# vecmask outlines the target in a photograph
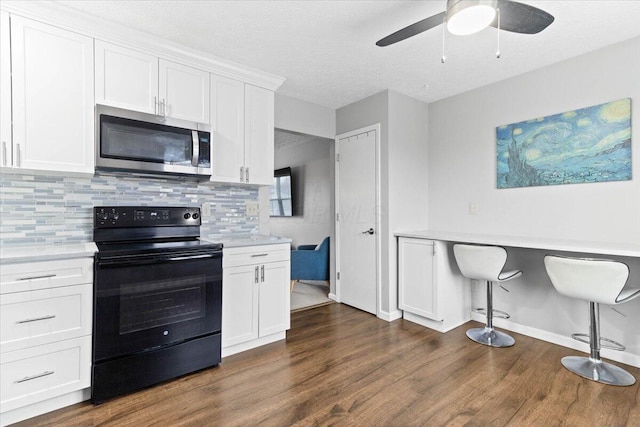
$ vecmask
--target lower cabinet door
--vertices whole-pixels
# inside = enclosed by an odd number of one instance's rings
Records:
[[[398,242],[399,250],[398,265],[399,287],[399,309],[433,320],[443,320],[439,309],[435,262],[435,242],[429,240],[400,237]]]
[[[260,337],[283,331],[290,329],[290,262],[275,262],[260,265],[259,320],[259,333]]]
[[[224,268],[223,273],[222,322],[222,348],[242,343],[258,338],[258,305],[259,301],[258,294],[259,267],[255,265]]]
[[[90,387],[91,355],[91,335],[84,337],[66,340],[54,343],[0,354],[0,405],[2,412],[8,411],[85,388]]]

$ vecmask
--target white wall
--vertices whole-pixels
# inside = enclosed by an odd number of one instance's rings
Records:
[[[380,205],[381,240],[380,317],[390,320],[397,318],[402,314],[397,307],[397,245],[393,232],[400,230],[427,228],[427,149],[428,105],[420,101],[393,91],[385,91],[336,110],[336,132],[340,134],[378,123],[381,125],[380,146],[380,164],[381,198]]]
[[[429,228],[436,230],[449,230],[543,237],[637,243],[640,239],[640,166],[636,152],[640,152],[640,108],[633,106],[632,128],[633,175],[635,179],[631,181],[505,189],[496,190],[496,126],[554,114],[628,97],[640,101],[640,39],[636,39],[438,102],[430,104],[429,161]],[[467,214],[469,201],[478,202],[479,214],[475,216]]]
[[[428,212],[430,229],[501,235],[541,237],[628,243],[638,243],[640,239],[640,143],[640,109],[637,104],[640,97],[640,37],[526,74],[431,104],[429,110],[429,161]],[[632,97],[633,181],[535,187],[497,190],[496,185],[496,126],[502,125],[590,106],[627,97]],[[509,286],[511,293],[495,290],[496,308],[510,312],[514,323],[565,337],[573,332],[585,332],[588,324],[586,303],[569,300],[556,293],[547,277],[542,263],[543,251],[531,251],[509,248],[511,265],[523,269],[524,275]],[[622,317],[605,307],[600,311],[603,321],[602,334],[625,343],[629,354],[640,355],[640,335],[636,327],[640,322],[640,298],[620,307],[629,317]],[[640,266],[638,260],[627,260],[632,268],[631,282],[640,287]],[[478,203],[479,215],[469,215],[470,201]],[[484,305],[481,293],[473,295],[475,306]]]
[[[331,173],[331,164],[333,159],[330,155],[331,149],[334,144],[334,139],[330,139],[317,137],[313,139],[305,138],[302,143],[275,150],[275,168],[291,167],[293,177],[296,217],[270,217],[271,234],[292,238],[294,247],[303,244],[317,244],[330,235],[333,216],[331,209],[331,197],[334,184],[334,177]]]
[[[275,127],[278,128],[326,138],[334,138],[336,126],[335,110],[334,109],[276,93],[275,98]]]
[[[276,93],[274,104],[274,116],[275,128],[316,136],[333,139],[335,135],[336,122],[334,109],[302,100],[286,96]],[[271,230],[269,212],[269,187],[262,187],[259,189],[260,221],[259,232],[262,234],[274,234]],[[333,199],[333,192],[331,196]]]

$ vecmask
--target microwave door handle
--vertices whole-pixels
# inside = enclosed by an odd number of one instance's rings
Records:
[[[196,130],[192,130],[192,157],[191,162],[192,166],[197,167],[198,167],[199,157],[199,138],[198,131]]]

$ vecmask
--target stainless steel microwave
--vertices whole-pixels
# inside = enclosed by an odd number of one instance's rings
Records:
[[[210,176],[212,172],[211,163],[211,134],[209,125],[100,105],[96,105],[96,169],[101,170],[129,171],[141,173]]]

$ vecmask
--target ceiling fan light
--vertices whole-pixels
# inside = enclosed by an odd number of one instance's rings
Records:
[[[455,35],[469,35],[480,31],[490,25],[495,18],[497,2],[496,0],[448,0],[447,5],[447,27],[448,31]]]

